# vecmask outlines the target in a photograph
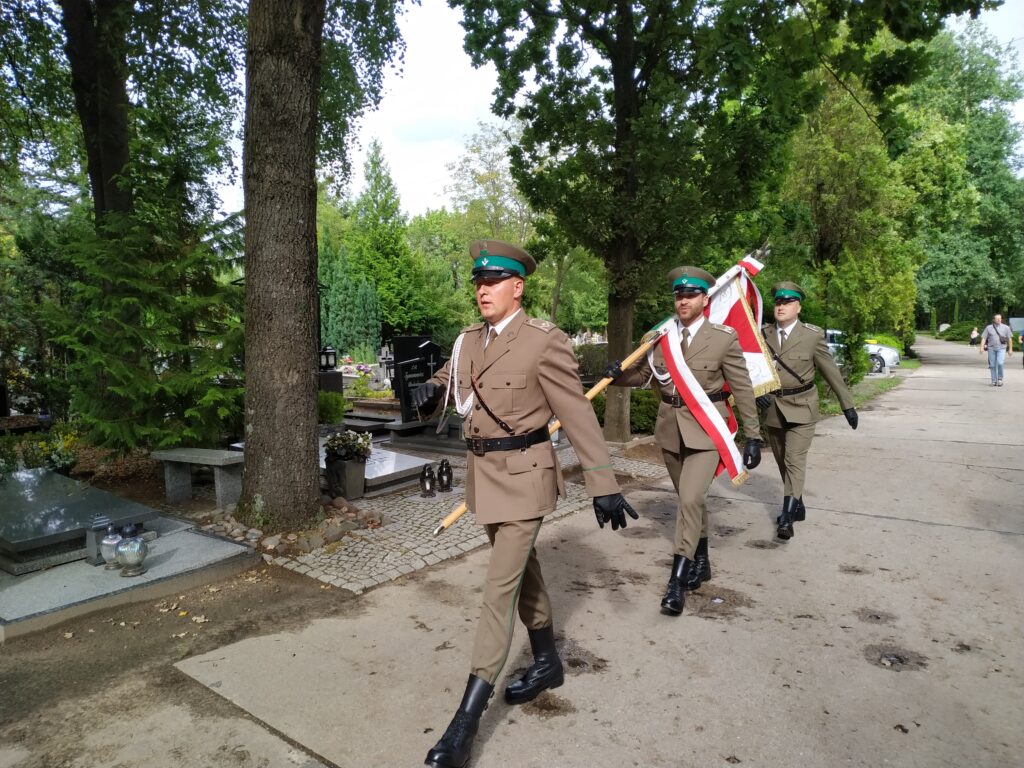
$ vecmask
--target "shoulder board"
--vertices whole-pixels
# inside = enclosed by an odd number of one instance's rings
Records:
[[[711,323],[711,326],[720,331],[723,331],[732,334],[736,333],[735,329],[730,326],[715,323]]]
[[[466,333],[479,330],[485,327],[485,323],[480,322],[471,325],[462,329],[459,333]]]
[[[547,333],[549,333],[557,327],[554,323],[546,320],[534,318],[528,318],[524,324],[524,325],[532,327]]]
[[[815,325],[808,323],[803,323],[804,327],[816,333],[821,334],[825,333],[823,329]]]

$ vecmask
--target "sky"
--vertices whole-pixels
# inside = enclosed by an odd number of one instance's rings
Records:
[[[445,189],[451,182],[448,167],[462,155],[466,143],[480,122],[498,121],[489,111],[497,75],[491,64],[475,70],[462,47],[461,12],[450,9],[443,0],[422,0],[420,5],[407,4],[401,26],[407,46],[402,72],[389,71],[385,80],[385,94],[378,110],[366,115],[359,126],[357,144],[353,152],[353,178],[348,192],[355,196],[363,185],[362,168],[370,142],[375,138],[381,143],[385,160],[401,197],[402,208],[410,217],[451,204]],[[1024,65],[1024,0],[1009,0],[997,10],[983,12],[981,19],[1003,45],[1013,44]],[[241,209],[241,187],[224,190],[223,197],[227,210]],[[1024,123],[1024,101],[1017,103],[1016,119]]]

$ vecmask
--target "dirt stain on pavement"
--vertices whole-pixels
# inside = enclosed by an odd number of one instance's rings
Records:
[[[893,671],[919,671],[927,668],[928,662],[927,657],[893,644],[884,644],[880,645],[870,645],[864,648],[864,656],[867,661],[879,667]]]
[[[521,710],[524,714],[548,719],[573,713],[577,710],[572,702],[549,691],[545,691],[532,701],[522,705]]]
[[[414,583],[418,589],[428,601],[435,601],[448,606],[463,607],[471,598],[460,588],[440,579],[434,578],[429,578],[421,580],[415,575],[411,575],[409,580]]]
[[[871,608],[865,607],[857,610],[855,614],[860,621],[871,624],[889,624],[894,622],[897,618],[894,614]]]
[[[855,575],[863,575],[870,574],[872,570],[861,566],[845,564],[840,564],[839,569],[840,573]]]
[[[638,571],[628,570],[621,571],[609,568],[588,572],[586,581],[577,579],[572,581],[567,591],[579,594],[590,594],[595,591],[614,591],[623,586],[630,585],[645,585],[651,580],[647,574]]]
[[[746,529],[725,525],[717,525],[714,529],[715,535],[722,537],[726,537],[734,535],[741,532]]]
[[[752,540],[745,543],[747,547],[764,550],[769,550],[777,548],[781,545],[779,542],[768,540]]]
[[[717,587],[705,582],[698,591],[686,592],[684,614],[707,619],[728,619],[739,615],[739,609],[752,607],[755,603],[752,599],[740,592],[724,587]]]

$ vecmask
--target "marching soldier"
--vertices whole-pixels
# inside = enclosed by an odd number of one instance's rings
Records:
[[[681,615],[684,604],[684,591],[696,589],[711,577],[708,549],[708,518],[706,495],[719,465],[720,455],[712,439],[686,405],[667,374],[664,356],[659,346],[653,354],[654,371],[646,359],[623,372],[617,361],[608,367],[604,376],[614,378],[613,385],[636,387],[651,381],[662,400],[655,427],[655,436],[679,499],[672,570],[661,608],[662,614]],[[744,467],[752,469],[759,465],[761,443],[752,384],[735,331],[732,327],[710,323],[703,315],[709,301],[708,290],[716,281],[710,273],[695,267],[680,267],[669,273],[682,340],[682,357],[700,386],[723,417],[728,416],[724,387],[727,383],[742,417],[746,441],[743,456]]]
[[[782,387],[778,392],[758,398],[758,406],[764,409],[764,421],[769,441],[784,483],[784,497],[781,514],[777,517],[777,536],[786,541],[794,536],[793,522],[805,520],[806,512],[802,499],[804,487],[807,456],[814,435],[819,401],[815,380],[816,371],[821,373],[838,397],[845,417],[852,428],[857,429],[858,417],[850,391],[828,349],[823,329],[798,320],[805,293],[796,283],[781,282],[772,287],[775,323],[763,326],[765,341],[776,363]]]
[[[452,401],[463,418],[467,449],[466,504],[485,528],[492,547],[469,677],[463,699],[446,732],[428,754],[425,763],[436,768],[462,768],[468,761],[479,722],[509,653],[516,609],[528,631],[534,662],[522,678],[506,686],[505,698],[508,703],[524,703],[564,682],[563,668],[555,646],[551,605],[534,546],[544,516],[554,510],[558,496],[566,492],[547,426],[553,416],[559,418],[579,458],[600,528],[610,521],[613,531],[626,526],[625,515],[638,516],[620,493],[611,465],[608,449],[590,403],[582,393],[577,362],[566,335],[548,321],[528,318],[521,308],[524,279],[536,269],[535,261],[526,251],[501,241],[483,240],[471,244],[476,300],[483,321],[464,329],[453,348],[452,360],[413,393],[413,404],[427,411]]]

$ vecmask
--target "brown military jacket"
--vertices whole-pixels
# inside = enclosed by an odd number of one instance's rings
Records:
[[[576,359],[566,335],[551,322],[528,318],[521,309],[499,336],[485,348],[486,323],[479,323],[465,329],[455,381],[463,401],[471,395],[470,370],[488,407],[519,435],[547,426],[552,417],[558,417],[581,462],[588,496],[619,493],[606,443],[590,402],[583,395]],[[558,495],[566,495],[562,474],[551,442],[547,440],[522,450],[489,452],[482,456],[467,452],[466,503],[481,524],[538,518],[554,510]],[[464,436],[487,438],[508,436],[477,402],[463,424]],[[430,380],[446,388],[452,372],[450,360]]]
[[[815,380],[815,371],[820,372],[837,396],[843,409],[854,407],[853,398],[826,344],[824,331],[819,327],[797,320],[783,350],[779,349],[778,330],[775,324],[764,325],[763,332],[767,345],[802,381],[789,372],[782,365],[776,364],[782,388],[793,389]],[[782,419],[791,424],[815,423],[819,418],[819,399],[816,387],[811,387],[808,391],[788,396],[777,395],[765,414],[765,426],[780,428],[785,426]]]
[[[705,392],[709,394],[718,393],[728,382],[743,422],[743,430],[747,439],[759,439],[759,428],[756,405],[751,381],[735,331],[730,327],[711,323],[706,319],[690,343],[684,357],[690,369]],[[715,450],[715,445],[686,406],[675,408],[669,404],[661,402],[655,427],[656,443],[664,450],[680,454],[682,445],[693,450]],[[644,358],[612,383],[619,386],[641,386],[650,380],[658,396],[675,394],[675,387],[670,383],[664,388],[654,379],[648,360]],[[660,346],[653,352],[653,362],[660,375],[667,371]],[[729,415],[724,400],[714,404],[721,415],[727,419]]]

